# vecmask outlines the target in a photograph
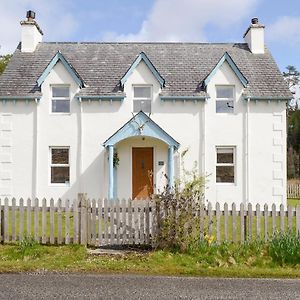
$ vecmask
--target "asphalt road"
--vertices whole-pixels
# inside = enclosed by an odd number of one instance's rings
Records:
[[[46,274],[0,274],[0,298],[3,299],[144,299],[142,300],[151,299],[300,299],[300,280],[258,279],[232,279],[181,277],[144,276],[126,275],[63,274],[62,274],[44,273]]]

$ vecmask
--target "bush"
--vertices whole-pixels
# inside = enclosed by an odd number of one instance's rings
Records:
[[[275,263],[279,263],[280,265],[289,264],[295,265],[296,264],[300,264],[300,236],[294,232],[290,231],[285,233],[281,233],[277,232],[273,237],[269,244],[268,252],[272,259]]]
[[[178,250],[182,252],[186,252],[198,242],[200,237],[199,218],[199,208],[203,205],[204,193],[203,194],[205,181],[203,176],[198,175],[196,167],[190,172],[184,171],[183,177],[179,180],[177,180],[174,187],[165,187],[164,191],[154,196],[156,204],[157,217],[159,230],[156,236],[156,246],[161,249]]]

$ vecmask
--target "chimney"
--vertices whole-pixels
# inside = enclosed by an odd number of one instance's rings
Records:
[[[251,19],[251,24],[247,30],[243,37],[244,37],[245,42],[247,43],[250,50],[253,54],[263,54],[264,52],[264,30],[265,26],[259,23],[258,18],[256,17]]]
[[[42,39],[43,33],[41,29],[35,20],[35,12],[30,10],[26,12],[26,20],[20,22],[21,26],[21,52],[34,52],[39,42],[42,42]]]

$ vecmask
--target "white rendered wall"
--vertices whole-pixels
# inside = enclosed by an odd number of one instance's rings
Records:
[[[3,171],[0,175],[0,193],[18,197],[30,197],[49,198],[75,199],[80,192],[86,192],[90,198],[108,197],[108,161],[107,152],[102,144],[132,117],[132,108],[133,84],[150,84],[153,88],[153,98],[151,118],[169,134],[181,144],[175,156],[175,177],[182,175],[180,154],[188,149],[184,162],[186,170],[191,170],[196,162],[200,174],[206,174],[208,182],[205,197],[207,201],[231,204],[233,202],[272,203],[280,204],[286,201],[285,188],[286,184],[285,139],[285,104],[281,102],[258,101],[249,103],[248,127],[249,147],[249,178],[247,178],[246,149],[247,124],[246,119],[247,103],[241,96],[244,88],[227,63],[222,66],[209,83],[208,90],[210,97],[206,102],[180,101],[162,102],[159,97],[161,87],[145,64],[141,62],[126,82],[124,90],[127,96],[123,101],[86,101],[81,103],[73,96],[80,90],[61,63],[56,65],[42,85],[43,96],[37,105],[32,102],[28,104],[20,101],[15,104],[11,102],[1,106],[0,139],[2,145],[7,144],[6,148],[1,147],[1,153],[6,150],[9,154],[0,156]],[[120,162],[117,172],[117,194],[119,198],[130,197],[132,193],[131,168],[131,147],[154,147],[154,178],[156,191],[163,188],[166,182],[164,176],[167,171],[167,145],[161,141],[146,137],[144,141],[142,138],[131,138],[120,142],[115,147],[119,154]],[[49,146],[70,146],[70,184],[66,186],[50,185]],[[236,184],[216,184],[215,179],[216,160],[215,151],[216,146],[236,146]],[[71,94],[71,113],[58,115],[50,114],[51,85],[55,84],[66,84],[70,86]],[[215,88],[217,84],[224,85],[229,84],[235,86],[235,114],[215,114]],[[158,161],[164,161],[164,166],[158,166]],[[247,193],[247,182],[249,182],[249,190]],[[6,183],[5,176],[11,181]],[[10,187],[5,188],[4,183]]]

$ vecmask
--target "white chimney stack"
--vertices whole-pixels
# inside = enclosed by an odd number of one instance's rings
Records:
[[[251,24],[244,35],[245,42],[247,43],[250,50],[253,54],[262,54],[265,52],[264,41],[264,30],[265,26],[261,24],[259,24],[258,18],[254,18],[251,20]]]
[[[39,42],[42,42],[42,39],[43,33],[41,29],[35,20],[35,12],[30,10],[31,11],[27,11],[26,18],[28,19],[20,22],[21,26],[21,52],[34,52]]]

